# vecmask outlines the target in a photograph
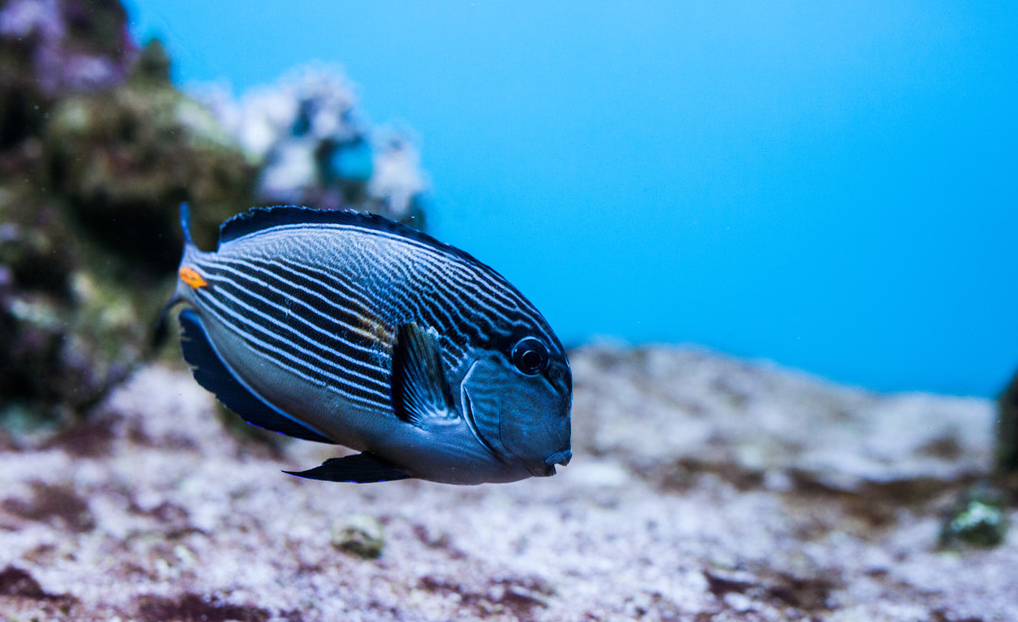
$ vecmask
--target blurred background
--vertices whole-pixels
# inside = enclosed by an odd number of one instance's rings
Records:
[[[602,336],[632,342],[691,342],[740,356],[762,358],[875,390],[920,390],[989,396],[1000,391],[1018,364],[1015,234],[1018,230],[1018,44],[1018,12],[1006,6],[960,2],[763,3],[630,1],[376,2],[129,0],[130,29],[140,39],[160,37],[174,60],[173,79],[186,90],[214,81],[240,94],[312,59],[342,64],[369,119],[410,130],[419,145],[430,231],[493,265],[532,298],[566,342],[574,344]]]

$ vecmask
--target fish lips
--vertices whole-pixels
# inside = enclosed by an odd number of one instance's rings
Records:
[[[539,477],[548,477],[556,474],[556,465],[566,466],[570,461],[572,456],[571,450],[567,449],[552,454],[545,459],[543,463],[530,462],[526,462],[525,466],[532,476]]]
[[[557,464],[564,466],[568,465],[572,457],[572,453],[570,449],[566,449],[550,455],[546,458],[545,463],[552,466]]]
[[[552,454],[546,458],[543,464],[528,464],[527,469],[534,477],[548,477],[556,474],[555,465],[567,466],[573,456],[571,450],[567,449]]]

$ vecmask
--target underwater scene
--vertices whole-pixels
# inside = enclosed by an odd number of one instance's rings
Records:
[[[0,621],[271,622],[392,621],[757,621],[1018,622],[1018,427],[1018,261],[1013,244],[1018,226],[1018,10],[959,2],[452,1],[0,0]]]

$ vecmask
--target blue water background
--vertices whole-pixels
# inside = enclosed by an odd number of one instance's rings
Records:
[[[736,355],[767,359],[873,389],[995,395],[1018,366],[1018,14],[1012,3],[936,2],[525,1],[431,2],[396,1],[138,0],[128,3],[136,35],[162,37],[174,59],[177,83],[227,79],[237,91],[268,82],[310,58],[340,63],[359,88],[361,107],[372,122],[401,122],[417,133],[430,182],[431,231],[496,267],[534,301],[569,345],[606,335],[634,342],[696,343]]]

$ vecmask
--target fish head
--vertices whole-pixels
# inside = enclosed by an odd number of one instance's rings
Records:
[[[532,334],[509,340],[507,345],[486,350],[471,363],[460,383],[460,401],[464,417],[479,440],[504,462],[520,462],[532,476],[549,476],[555,474],[555,464],[567,464],[571,457],[571,417],[572,385],[569,364],[562,346]]]

